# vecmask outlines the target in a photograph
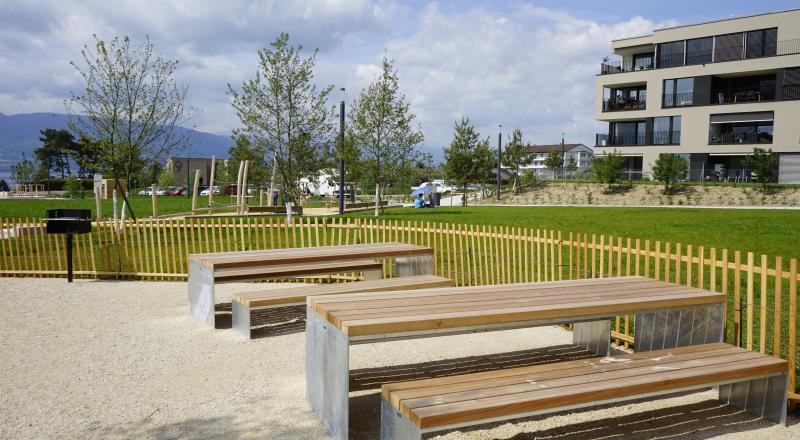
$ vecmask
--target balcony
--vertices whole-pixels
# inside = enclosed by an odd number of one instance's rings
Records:
[[[681,107],[693,105],[693,92],[684,92],[682,93],[668,94],[663,96],[663,108]]]
[[[753,125],[749,126],[739,126],[729,127],[728,124],[712,124],[709,137],[709,145],[716,145],[753,144],[771,144],[773,141],[773,127],[764,125],[758,126]],[[715,125],[725,125],[722,127],[715,127]]]
[[[646,101],[643,99],[638,99],[628,98],[621,96],[616,96],[618,97],[604,99],[603,104],[603,112],[623,111],[640,110],[646,109]]]
[[[689,65],[707,64],[748,59],[754,59],[785,55],[800,54],[800,39],[793,39],[774,42],[755,48],[742,45],[736,45],[728,47],[718,46],[712,51],[708,50],[687,51],[686,53],[665,54],[659,55],[657,62],[653,63],[647,63],[629,58],[613,61],[605,61],[601,63],[600,75],[630,72],[660,68],[679,67]]]
[[[605,133],[600,133],[596,134],[596,147],[617,146],[623,147],[630,146],[670,145],[676,145],[680,144],[680,130],[674,130],[672,131],[657,131],[648,133],[619,133],[613,136]]]

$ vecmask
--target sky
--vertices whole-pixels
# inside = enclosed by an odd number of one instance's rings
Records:
[[[139,44],[148,36],[159,54],[179,61],[176,80],[189,86],[188,103],[200,111],[190,124],[199,130],[226,135],[240,125],[226,93],[228,83],[236,87],[256,73],[259,48],[265,48],[282,32],[289,32],[293,44],[301,44],[308,54],[319,48],[314,82],[337,87],[330,104],[344,99],[348,105],[378,74],[381,57],[386,54],[396,62],[402,90],[425,135],[424,146],[437,150],[450,143],[454,122],[466,115],[484,137],[495,139],[500,129],[505,135],[518,126],[526,142],[539,144],[558,143],[563,132],[567,142],[594,144],[594,135],[605,125],[594,120],[594,87],[600,61],[609,54],[612,39],[649,34],[656,28],[800,7],[800,1],[706,0],[702,1],[598,0],[489,1],[303,0],[170,0],[3,0],[0,4],[0,113],[65,112],[63,100],[82,88],[82,81],[70,61],[80,62],[80,50],[92,41],[92,33],[105,40],[126,35]]]

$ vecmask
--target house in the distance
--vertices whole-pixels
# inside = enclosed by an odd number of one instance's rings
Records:
[[[545,165],[545,160],[551,152],[556,152],[560,154],[562,151],[562,144],[541,145],[528,145],[528,151],[535,156],[530,166],[523,167],[524,171],[532,170],[539,179],[550,179],[554,178],[554,174],[552,170],[547,169]],[[587,172],[591,166],[590,164],[593,153],[592,149],[583,144],[563,144],[565,170],[567,165],[573,158],[577,167],[576,173],[578,174]],[[560,172],[556,172],[555,177],[559,177]]]

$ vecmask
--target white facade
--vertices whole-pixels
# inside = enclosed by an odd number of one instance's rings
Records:
[[[531,170],[535,173],[538,178],[552,178],[553,174],[551,170],[547,169],[544,162],[551,151],[561,152],[561,148],[560,144],[554,144],[552,145],[540,145],[529,146],[529,150],[534,156],[533,162],[529,165],[522,168],[523,172]],[[578,167],[577,172],[584,173],[590,169],[593,155],[593,150],[585,145],[581,144],[567,144],[565,147],[564,157],[565,165],[569,163],[572,158]]]
[[[789,183],[800,183],[800,67],[800,9],[656,30],[650,35],[613,41],[612,47],[619,60],[603,64],[597,79],[595,112],[597,119],[609,123],[608,131],[598,135],[596,154],[601,155],[616,149],[628,158],[628,170],[632,177],[646,176],[660,153],[680,154],[690,161],[690,179],[723,180],[752,178],[752,174],[741,162],[756,147],[774,150],[779,156],[778,181]]]

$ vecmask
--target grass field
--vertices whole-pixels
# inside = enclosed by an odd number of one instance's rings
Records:
[[[443,207],[436,209],[393,208],[386,211],[384,219],[495,225],[519,227],[556,229],[565,232],[592,233],[672,242],[753,252],[766,255],[800,258],[800,210],[639,208],[557,207]],[[351,217],[372,217],[372,210],[347,215]]]
[[[32,199],[0,200],[0,218],[33,218],[44,217],[46,209],[67,208],[78,208],[91,209],[94,216],[95,212],[95,199],[56,199],[52,200]],[[160,196],[158,200],[158,211],[159,215],[189,212],[191,208],[191,198],[184,197]],[[137,217],[148,217],[152,215],[152,203],[150,197],[134,196],[129,199]],[[228,196],[214,196],[214,206],[234,204],[234,198]],[[113,211],[112,200],[108,199],[101,202],[104,216],[111,216]],[[326,202],[318,201],[305,203],[307,207],[324,207]],[[207,207],[207,197],[203,197],[198,200],[198,207]],[[121,209],[122,200],[119,198],[119,205]]]
[[[565,232],[592,233],[671,242],[746,251],[788,258],[800,258],[800,210],[734,209],[629,208],[573,207],[444,207],[433,210],[428,209],[396,208],[386,210],[384,219],[495,225],[519,227],[556,229]],[[46,209],[61,208],[86,208],[94,210],[94,199],[77,200],[0,200],[0,218],[43,217]],[[186,212],[190,210],[191,199],[184,197],[158,197],[159,214]],[[131,201],[137,216],[151,216],[150,197],[131,197]],[[372,210],[348,214],[348,217],[372,217]],[[104,200],[103,212],[110,217],[112,210],[111,200]],[[215,198],[215,202],[221,204],[229,203],[232,199],[224,196]]]

